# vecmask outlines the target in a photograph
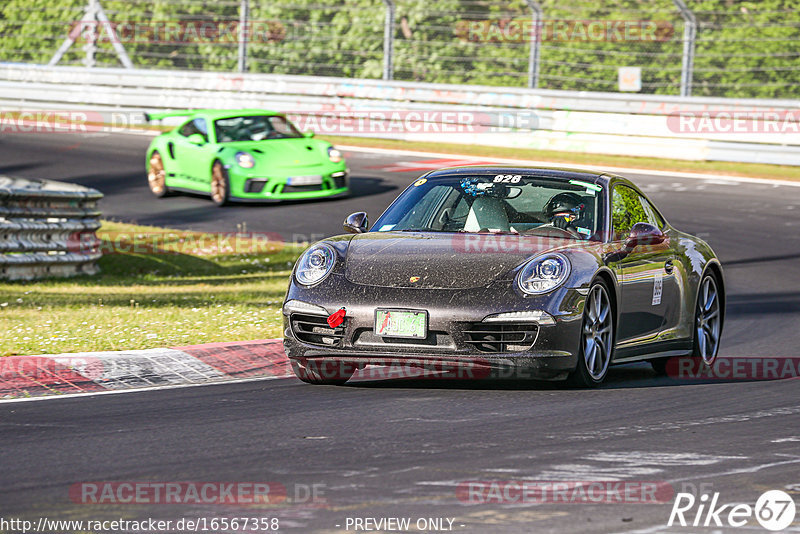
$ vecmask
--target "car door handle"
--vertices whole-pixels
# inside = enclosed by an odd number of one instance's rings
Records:
[[[674,267],[673,260],[667,260],[665,263],[664,268],[666,273],[671,274],[673,271]]]

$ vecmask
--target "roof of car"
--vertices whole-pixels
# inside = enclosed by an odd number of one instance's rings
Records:
[[[425,175],[425,179],[433,179],[464,175],[479,175],[510,174],[533,175],[546,178],[569,180],[576,179],[604,185],[612,178],[617,176],[601,171],[591,171],[580,169],[553,167],[498,165],[487,166],[483,165],[470,165],[466,166],[451,167],[434,170]]]

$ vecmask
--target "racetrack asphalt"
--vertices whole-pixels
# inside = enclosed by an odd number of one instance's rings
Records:
[[[312,387],[291,379],[0,405],[0,517],[81,519],[273,516],[283,520],[281,531],[342,532],[348,517],[454,517],[453,532],[713,532],[711,528],[665,528],[672,504],[465,504],[457,498],[458,483],[469,480],[514,481],[612,480],[669,482],[676,491],[701,487],[720,493],[720,502],[752,502],[767,489],[785,489],[800,502],[800,381],[678,381],[655,377],[645,363],[612,368],[607,385],[590,392],[541,383],[378,380],[341,387]],[[707,179],[629,175],[656,203],[674,226],[702,237],[713,246],[724,266],[729,300],[721,355],[736,357],[797,357],[800,331],[800,188]],[[71,181],[94,187],[107,195],[100,206],[106,217],[129,222],[199,230],[233,231],[244,221],[250,231],[278,232],[291,241],[337,234],[347,213],[365,209],[374,220],[402,188],[424,171],[391,172],[399,159],[410,167],[426,158],[354,152],[348,155],[355,193],[348,199],[218,209],[205,199],[185,196],[159,200],[150,197],[144,174],[144,150],[150,138],[137,136],[79,138],[67,135],[0,136],[0,174]],[[325,501],[274,506],[83,504],[69,500],[70,485],[91,481],[260,481],[281,483],[290,493],[317,484]]]

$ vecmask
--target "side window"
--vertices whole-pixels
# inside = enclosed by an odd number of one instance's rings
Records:
[[[663,230],[664,225],[664,221],[649,201],[643,197],[640,196],[640,200],[648,219],[647,222]]]
[[[618,185],[614,187],[612,195],[612,222],[614,239],[625,239],[629,234],[632,227],[639,222],[650,222],[640,196],[635,190],[623,185]]]
[[[207,125],[205,119],[200,118],[196,118],[188,122],[181,127],[179,131],[182,136],[187,137],[194,134],[202,134],[207,143],[208,139],[207,131],[208,133]]]

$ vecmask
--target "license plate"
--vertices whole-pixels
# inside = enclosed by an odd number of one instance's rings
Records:
[[[287,178],[287,185],[296,186],[318,185],[322,185],[322,175],[309,175],[305,176],[295,176]]]
[[[421,311],[395,310],[389,309],[377,309],[375,316],[375,334],[379,336],[388,337],[415,338],[421,338],[423,339],[427,337],[427,311]]]

